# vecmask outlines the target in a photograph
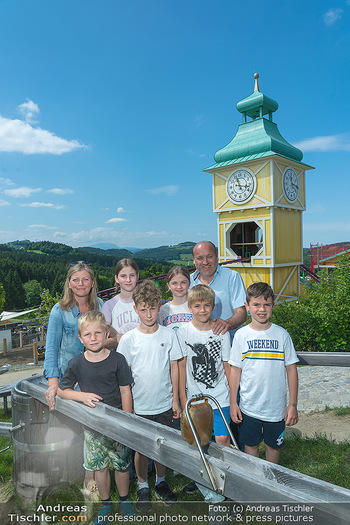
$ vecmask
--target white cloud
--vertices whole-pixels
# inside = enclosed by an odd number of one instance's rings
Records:
[[[10,204],[10,203],[1,199],[0,200],[0,206],[6,206]]]
[[[122,207],[118,207],[116,211],[118,212],[116,213],[123,213],[128,212]]]
[[[30,197],[33,193],[37,193],[41,191],[43,189],[39,188],[32,188],[23,186],[18,188],[10,189],[5,189],[3,193],[9,196],[16,198]]]
[[[29,225],[28,228],[35,229],[49,229],[57,230],[57,226],[51,226],[39,224],[31,224],[33,225]]]
[[[167,186],[159,187],[147,190],[148,193],[155,194],[159,194],[172,195],[178,192],[179,188],[179,186],[175,185],[169,185]]]
[[[150,239],[168,239],[175,236],[167,231],[149,231],[145,232],[141,231],[137,232],[131,232],[128,230],[117,231],[109,227],[99,227],[91,230],[83,230],[69,234],[65,237],[65,242],[73,246],[78,246],[90,242],[99,242],[103,241],[114,242],[123,242],[124,245],[130,245],[130,242],[134,242],[138,240],[144,241],[145,238]]]
[[[15,238],[16,238],[16,232],[8,231],[4,230],[0,230],[0,238],[1,242],[9,242]]]
[[[71,189],[65,188],[67,189],[59,188],[53,188],[49,190],[46,191],[49,193],[55,194],[57,195],[61,195],[72,194],[75,192]]]
[[[18,106],[18,112],[24,117],[25,121],[29,123],[30,124],[34,124],[38,122],[37,117],[39,115],[40,111],[39,106],[31,100],[27,98],[25,103],[22,104]]]
[[[5,152],[19,152],[25,154],[51,154],[60,155],[78,149],[87,148],[87,146],[78,142],[77,140],[67,140],[57,136],[50,131],[39,128],[34,128],[27,122],[17,119],[13,120],[0,116],[0,151]]]
[[[104,222],[107,223],[114,223],[123,222],[127,221],[127,219],[121,218],[112,218]]]
[[[51,203],[33,202],[32,203],[26,204],[20,204],[21,207],[26,207],[41,208],[41,207],[57,209],[57,210],[61,209],[65,207],[64,205],[55,205]]]
[[[202,126],[207,120],[207,119],[204,115],[200,114],[195,116],[195,122],[196,126]]]
[[[305,152],[308,151],[318,151],[322,152],[335,151],[350,151],[350,136],[346,134],[338,134],[340,135],[326,136],[320,136],[304,140],[294,144],[298,148]]]
[[[146,232],[142,232],[138,234],[136,234],[136,236],[145,237],[172,237],[175,235],[165,231],[156,232],[158,231],[148,231]],[[135,235],[134,233],[133,235]]]
[[[326,26],[332,26],[335,22],[341,18],[343,13],[343,9],[339,8],[331,8],[330,10],[326,12],[323,16],[324,22]]]
[[[5,186],[10,186],[15,184],[12,180],[8,178],[4,178],[0,177],[0,184],[7,185]]]
[[[56,231],[54,234],[54,237],[63,237],[67,236],[67,233],[65,232]]]

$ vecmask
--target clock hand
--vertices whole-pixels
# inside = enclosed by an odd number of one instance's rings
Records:
[[[242,187],[239,181],[241,179],[237,178],[236,181],[239,187],[239,189],[242,189]]]

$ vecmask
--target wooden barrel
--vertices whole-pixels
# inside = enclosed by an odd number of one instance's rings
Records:
[[[16,492],[25,500],[31,500],[39,498],[44,490],[64,482],[79,482],[84,478],[83,459],[83,432],[81,424],[56,411],[49,411],[46,405],[28,395],[21,390],[21,381],[15,387],[11,395],[12,409],[12,420],[13,426],[23,423],[22,428],[14,431],[13,440],[14,466],[14,483]]]

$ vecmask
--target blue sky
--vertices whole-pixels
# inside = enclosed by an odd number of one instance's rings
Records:
[[[216,242],[216,217],[212,211],[211,175],[201,170],[213,164],[213,154],[233,138],[242,119],[234,105],[253,91],[255,71],[260,73],[260,90],[280,103],[274,118],[283,137],[304,151],[303,162],[317,168],[307,173],[307,210],[304,214],[304,245],[350,240],[349,196],[350,126],[350,0],[256,0],[241,2],[230,0],[58,0],[0,0],[0,244],[18,239],[47,240],[78,246],[107,242],[121,246],[150,247],[206,238]]]

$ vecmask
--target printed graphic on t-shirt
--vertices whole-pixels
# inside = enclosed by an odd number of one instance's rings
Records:
[[[165,317],[163,321],[163,326],[167,326],[178,323],[186,323],[192,321],[193,317],[194,316],[190,313],[181,313],[177,314],[172,314]],[[173,326],[175,327],[169,326],[175,330],[176,330],[180,327],[177,326]]]
[[[221,341],[216,337],[210,336],[206,344],[198,343],[191,345],[185,341],[187,346],[189,346],[196,355],[192,357],[192,369],[193,367],[192,375],[194,380],[204,384],[208,388],[214,388],[217,382],[218,375],[217,364],[220,363],[221,347]]]
[[[242,361],[245,359],[254,359],[273,360],[277,360],[284,361],[284,354],[283,349],[279,351],[279,341],[271,339],[254,339],[252,340],[247,340],[248,351],[242,353]]]
[[[113,327],[120,333],[125,333],[129,331],[138,326],[139,322],[139,317],[131,307],[130,310],[123,311],[117,315],[113,316]]]

